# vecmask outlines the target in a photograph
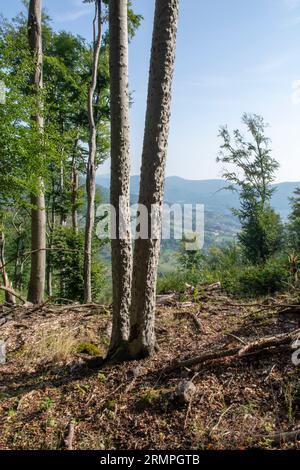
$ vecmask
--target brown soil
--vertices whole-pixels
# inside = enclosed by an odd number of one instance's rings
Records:
[[[57,306],[46,305],[40,309],[18,308],[5,317],[7,321],[0,327],[0,338],[7,342],[8,362],[0,367],[0,449],[63,449],[67,427],[74,422],[73,449],[193,449],[296,448],[300,447],[296,442],[274,444],[271,437],[275,433],[300,428],[300,391],[299,370],[291,361],[291,348],[285,348],[240,359],[228,359],[166,374],[161,371],[176,359],[190,358],[208,349],[224,347],[231,348],[261,337],[289,331],[299,327],[298,315],[280,315],[265,303],[249,305],[229,298],[219,292],[211,292],[194,299],[193,295],[160,298],[157,313],[157,335],[159,350],[154,357],[146,360],[93,369],[86,365],[87,354],[77,352],[93,346],[95,353],[105,355],[109,338],[110,312],[103,307]],[[192,380],[197,389],[191,404],[181,406],[166,397],[184,379]],[[195,313],[200,321],[198,326],[190,313]]]

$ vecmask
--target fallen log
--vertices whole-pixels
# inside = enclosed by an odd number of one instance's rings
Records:
[[[290,344],[292,342],[300,335],[300,328],[289,333],[285,333],[270,337],[264,337],[256,341],[251,342],[241,347],[237,347],[229,349],[223,349],[207,351],[195,357],[181,361],[177,361],[166,368],[163,372],[168,373],[181,368],[189,367],[211,361],[228,357],[238,359],[245,356],[253,354],[257,354],[268,349]]]

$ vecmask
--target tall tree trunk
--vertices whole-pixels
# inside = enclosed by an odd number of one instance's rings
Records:
[[[72,218],[72,227],[75,233],[78,233],[78,197],[79,179],[79,175],[77,166],[76,161],[76,152],[79,140],[79,138],[78,137],[75,141],[74,148],[74,154],[72,158],[72,191],[71,196]]]
[[[8,289],[12,288],[11,284],[9,281],[8,275],[6,271],[5,264],[5,237],[4,232],[0,231],[0,271],[2,276],[3,282],[3,286]],[[13,294],[8,291],[5,291],[5,302],[11,305],[15,305],[16,301],[16,300]]]
[[[129,187],[130,183],[129,130],[129,98],[128,75],[128,0],[110,0],[109,5],[110,68],[110,95],[111,117],[111,170],[110,201],[116,212],[116,239],[111,240],[112,254],[113,309],[113,324],[109,355],[111,356],[120,348],[124,347],[129,336],[129,314],[131,295],[132,250],[131,241],[130,210],[130,194]]]
[[[40,179],[40,189],[38,194],[31,194],[32,213],[31,218],[31,247],[32,251],[31,260],[31,268],[28,295],[28,300],[34,304],[38,304],[42,302],[44,297],[45,283],[46,259],[46,224],[45,201],[43,186],[43,181]],[[42,40],[42,13],[41,0],[30,0],[29,5],[28,28],[28,36],[29,44],[36,67],[32,79],[37,100],[36,106],[38,110],[34,118],[42,135],[44,124],[44,120],[41,112],[42,108],[42,104],[40,96],[43,85],[43,63]]]
[[[48,218],[47,224],[48,230],[48,242],[49,250],[46,254],[46,261],[47,259],[46,268],[46,287],[47,293],[50,298],[53,296],[53,253],[52,251],[54,247],[53,244],[53,239],[55,227],[56,212],[55,209],[56,205],[56,201],[55,192],[56,194],[55,185],[55,178],[52,178],[52,183],[51,192],[52,196],[50,196],[48,208],[47,212]]]
[[[102,16],[101,12],[102,0],[95,0],[95,15],[93,23],[93,55],[92,80],[88,95],[88,99],[89,137],[89,152],[87,168],[86,188],[87,190],[87,211],[86,216],[85,239],[84,268],[84,301],[88,303],[92,301],[91,272],[92,258],[92,240],[95,215],[95,199],[96,185],[95,181],[96,173],[97,134],[94,112],[93,102],[97,83],[99,58],[100,54],[102,38]]]
[[[129,352],[132,359],[151,355],[155,349],[155,333],[154,329],[155,317],[155,306],[157,271],[160,247],[161,220],[164,189],[164,182],[170,115],[172,81],[174,68],[179,4],[179,0],[156,0],[155,14],[148,91],[147,108],[141,170],[139,204],[146,206],[148,213],[149,234],[148,239],[137,239],[135,243],[133,270],[133,282]],[[154,203],[157,209],[155,224],[151,218],[151,207]],[[156,233],[152,234],[153,229]]]

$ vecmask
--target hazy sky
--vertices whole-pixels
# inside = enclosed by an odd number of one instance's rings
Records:
[[[270,126],[268,131],[274,151],[274,156],[282,164],[276,181],[300,181],[300,0],[180,0],[181,6],[168,161],[167,173],[191,179],[204,179],[220,177],[220,168],[215,161],[220,142],[217,137],[220,124],[228,124],[230,128],[239,126],[242,113],[246,111],[263,115]],[[136,175],[139,171],[143,132],[154,4],[154,0],[133,0],[134,10],[144,16],[144,22],[130,46],[130,88],[133,92],[134,104],[131,113],[132,154],[132,173]],[[82,0],[44,0],[44,4],[51,16],[55,29],[64,29],[90,39],[92,12],[91,6],[82,4]],[[6,16],[12,16],[21,9],[21,0],[0,0],[0,11]],[[105,164],[99,171],[107,173],[109,165]]]

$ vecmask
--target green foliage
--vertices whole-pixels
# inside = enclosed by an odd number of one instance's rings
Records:
[[[299,253],[300,253],[300,188],[297,188],[294,193],[294,195],[291,199],[291,207],[292,211],[289,217],[288,233],[289,243],[292,249]]]
[[[251,262],[255,264],[259,264],[264,262],[281,249],[283,240],[283,227],[279,215],[275,213],[273,209],[269,206],[263,209],[257,208],[253,210],[245,222],[240,233],[238,234],[238,238],[243,248],[246,258]]]
[[[235,285],[232,285],[230,290],[234,293],[243,295],[252,296],[271,294],[277,292],[279,292],[286,289],[288,285],[289,275],[286,265],[286,261],[284,261],[280,258],[271,258],[263,265],[249,266],[240,270],[236,278]]]
[[[60,298],[65,299],[70,299],[81,302],[84,297],[84,281],[83,277],[84,251],[84,234],[83,230],[79,230],[77,234],[71,227],[59,227],[55,229],[53,236],[53,249],[49,254],[50,259],[47,260],[57,272],[57,293]],[[94,244],[93,248],[94,252],[92,267],[92,290],[96,300],[99,296],[101,290],[103,279],[103,268],[96,254],[96,249],[100,247],[99,241],[95,238],[93,242]]]
[[[207,255],[202,255],[202,263],[199,269],[194,268],[183,270],[182,268],[172,273],[158,279],[158,292],[170,292],[168,291],[182,292],[186,291],[186,284],[193,285],[199,293],[202,287],[200,286],[216,282],[220,282],[222,287],[227,293],[239,296],[247,296],[254,297],[258,295],[264,295],[285,290],[288,288],[290,281],[290,272],[287,255],[278,255],[271,257],[263,264],[258,264],[254,265],[250,263],[245,259],[242,247],[238,244],[234,243],[230,243],[220,248],[214,247],[210,249]]]
[[[179,263],[182,270],[198,270],[202,267],[204,259],[204,257],[201,251],[199,250],[192,250],[186,249],[184,241],[181,245],[181,247],[179,255]]]
[[[96,344],[89,342],[83,342],[79,344],[77,348],[77,352],[80,353],[87,354],[91,356],[96,356],[100,354],[100,350],[98,346]]]
[[[282,236],[282,229],[279,217],[274,212],[270,205],[270,200],[274,190],[270,185],[274,181],[275,173],[279,166],[275,159],[271,157],[270,141],[265,135],[266,124],[261,116],[243,114],[243,121],[252,140],[248,141],[239,130],[235,130],[232,138],[226,126],[220,129],[220,135],[223,142],[218,160],[230,167],[223,175],[229,184],[226,189],[238,192],[240,197],[240,210],[232,210],[241,222],[242,230],[238,237],[247,259],[254,264],[263,263],[279,249]]]

